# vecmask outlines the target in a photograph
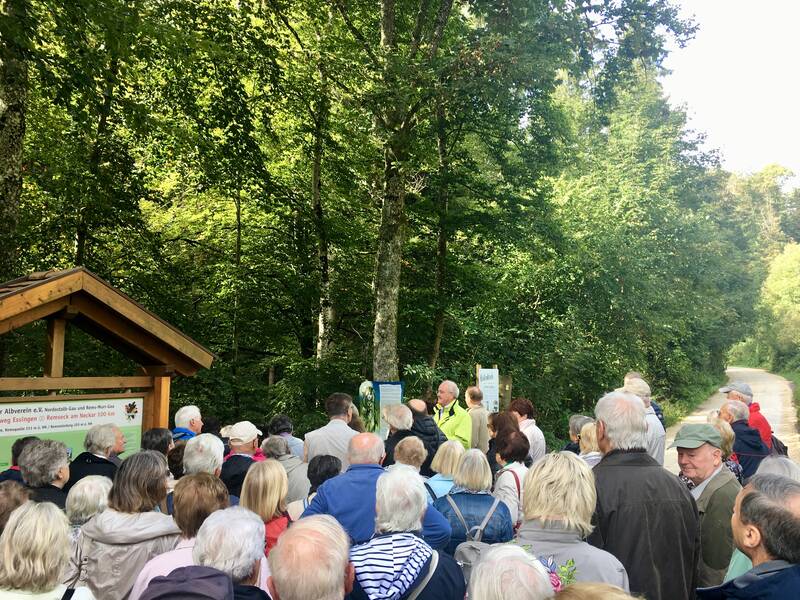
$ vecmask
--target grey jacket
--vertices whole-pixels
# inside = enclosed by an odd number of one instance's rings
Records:
[[[307,498],[310,490],[310,482],[307,477],[308,463],[304,463],[302,460],[291,454],[281,456],[277,459],[286,471],[288,479],[288,492],[286,500],[287,504],[299,500]]]
[[[582,540],[579,533],[575,530],[562,527],[555,523],[544,524],[537,520],[524,521],[518,532],[515,543],[524,547],[534,555],[548,561],[552,560],[557,566],[563,566],[570,560],[574,560],[575,572],[575,580],[579,582],[597,582],[606,583],[620,587],[629,592],[629,582],[625,568],[614,556],[607,552],[594,547]]]
[[[127,600],[137,577],[146,563],[155,556],[174,549],[180,537],[180,531],[171,517],[157,512],[123,513],[108,509],[89,520],[83,527],[72,555],[64,582],[69,586],[87,586],[99,600]]]

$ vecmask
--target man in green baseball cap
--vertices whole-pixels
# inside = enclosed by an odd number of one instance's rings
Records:
[[[680,429],[670,447],[677,448],[679,465],[684,476],[694,484],[690,492],[696,501],[701,521],[701,558],[699,566],[699,587],[708,587],[718,585],[722,582],[733,550],[733,540],[731,520],[736,497],[741,487],[733,473],[724,465],[721,450],[722,436],[715,426],[708,424],[687,424]]]

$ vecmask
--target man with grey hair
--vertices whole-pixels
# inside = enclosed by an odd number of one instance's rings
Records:
[[[124,452],[126,440],[124,435],[118,427],[112,424],[101,424],[93,426],[88,430],[84,440],[84,447],[86,451],[75,457],[70,465],[70,480],[64,488],[64,492],[68,493],[72,486],[88,475],[99,475],[114,479],[119,463],[118,455]]]
[[[354,571],[349,559],[349,540],[346,533],[334,518],[326,515],[320,515],[305,518],[293,524],[279,539],[269,556],[270,576],[268,580],[268,586],[273,600],[341,600],[352,591]]]
[[[438,552],[418,536],[423,517],[429,510],[426,493],[422,480],[414,470],[407,466],[397,465],[378,477],[376,488],[375,523],[375,536],[365,543],[353,547],[350,552],[350,558],[355,570],[355,581],[350,600],[371,600],[389,597],[385,590],[391,590],[391,597],[415,596],[417,600],[463,600],[466,592],[463,573],[453,558],[442,552]]]
[[[746,404],[738,400],[728,400],[720,408],[719,417],[729,423],[735,434],[733,450],[742,469],[742,474],[745,479],[753,475],[764,458],[769,455],[769,450],[757,430],[747,425],[750,413]]]
[[[554,597],[554,591],[547,572],[542,564],[533,556],[522,548],[511,544],[504,544],[493,547],[472,571],[469,584],[469,600],[505,600],[510,597],[519,600],[544,600]]]
[[[25,446],[19,457],[19,466],[23,480],[33,493],[33,500],[39,502],[52,502],[64,511],[67,495],[63,489],[70,478],[69,456],[65,444],[59,441],[43,439],[34,441]]]
[[[211,433],[204,433],[189,439],[185,446],[183,456],[183,474],[188,475],[200,473],[207,473],[220,478],[224,456],[224,445],[221,439]],[[238,506],[240,496],[229,494],[230,506]],[[172,514],[173,499],[172,492],[167,497],[168,514]]]
[[[458,403],[459,389],[454,381],[446,380],[439,385],[437,393],[437,405],[434,411],[434,419],[437,425],[449,440],[459,441],[467,449],[471,448],[472,420],[468,412]]]
[[[635,395],[641,399],[645,407],[645,419],[647,427],[646,434],[647,443],[646,447],[648,454],[656,460],[662,467],[664,463],[666,434],[665,430],[651,405],[651,391],[650,387],[644,379],[638,378],[626,380],[623,388],[617,390]]]
[[[266,600],[269,596],[257,587],[265,546],[265,532],[263,520],[255,513],[242,507],[233,507],[216,511],[207,517],[198,531],[192,555],[196,565],[218,569],[230,577],[233,583],[235,600]]]
[[[612,554],[623,564],[629,576],[631,593],[644,596],[650,600],[668,600],[693,597],[696,585],[700,540],[699,516],[694,499],[683,484],[646,453],[645,407],[639,397],[623,392],[610,392],[598,401],[595,410],[598,447],[605,456],[593,469],[597,494],[597,502],[593,522],[596,526],[588,540],[591,544]]]
[[[375,532],[376,512],[375,504],[377,480],[385,472],[381,464],[384,457],[384,443],[378,436],[372,433],[360,433],[351,439],[348,451],[349,468],[342,474],[325,481],[320,487],[302,517],[318,514],[328,514],[334,517],[344,528],[354,543],[359,544],[370,540]],[[449,542],[451,531],[450,523],[435,509],[430,507],[426,510],[422,525],[422,536],[432,546],[436,548],[444,547]]]
[[[727,400],[737,400],[743,402],[748,408],[748,426],[757,430],[762,440],[768,449],[772,450],[772,429],[768,421],[760,411],[760,407],[759,403],[755,402],[752,389],[749,384],[741,381],[735,381],[719,389],[719,392],[727,394]]]
[[[751,560],[753,568],[746,573],[719,586],[697,590],[697,597],[701,599],[721,600],[726,598],[774,600],[800,597],[800,483],[784,476],[767,474],[756,474],[738,494],[731,522],[735,546]]]
[[[176,413],[174,418],[175,428],[173,431],[173,441],[188,440],[201,433],[203,425],[201,413],[198,407],[193,405],[182,406]]]

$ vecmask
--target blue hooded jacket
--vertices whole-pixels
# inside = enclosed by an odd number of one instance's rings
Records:
[[[743,471],[743,477],[746,479],[754,475],[761,461],[771,453],[763,442],[758,431],[748,426],[747,420],[741,420],[730,424],[735,434],[735,440],[733,446],[733,451],[736,455]]]
[[[377,479],[386,471],[378,464],[357,464],[351,466],[343,473],[324,482],[319,488],[316,495],[302,515],[303,517],[320,514],[332,515],[347,532],[354,544],[362,544],[371,539],[375,532]],[[444,548],[448,543],[451,535],[450,523],[436,509],[429,505],[424,517],[421,535],[430,546],[436,549]]]

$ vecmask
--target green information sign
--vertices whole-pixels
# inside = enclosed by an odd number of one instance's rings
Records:
[[[16,439],[26,436],[35,436],[45,439],[59,440],[66,444],[73,458],[84,451],[83,443],[87,430],[96,424],[114,424],[122,431],[126,439],[125,456],[139,450],[141,443],[142,414],[144,401],[143,397],[27,402],[0,404],[0,471],[9,468],[11,461],[11,446]]]

